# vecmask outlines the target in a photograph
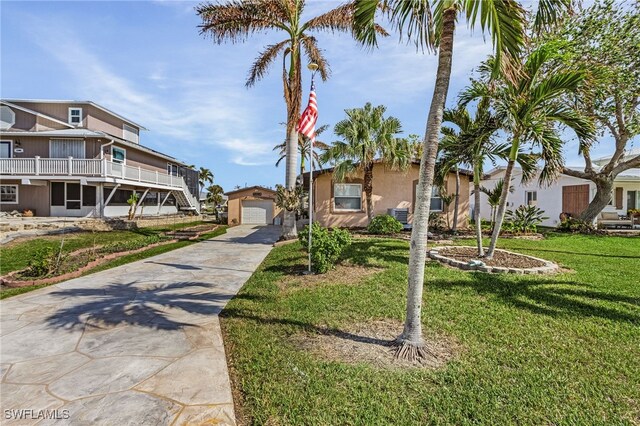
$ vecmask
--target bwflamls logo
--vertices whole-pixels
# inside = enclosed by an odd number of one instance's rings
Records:
[[[43,419],[60,420],[69,419],[70,415],[69,410],[64,409],[62,410],[55,409],[55,410],[48,409],[44,410],[28,409],[4,409],[4,416],[5,420],[45,420]]]

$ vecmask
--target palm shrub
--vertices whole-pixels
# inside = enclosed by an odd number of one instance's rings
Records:
[[[311,229],[312,238],[311,249],[310,253],[311,257],[312,268],[314,272],[322,274],[333,268],[340,257],[345,248],[351,244],[351,236],[347,230],[336,229],[330,231],[314,222]],[[309,252],[309,228],[308,224],[298,236],[299,240],[303,246],[304,250]]]
[[[379,215],[373,218],[369,224],[367,229],[370,234],[385,235],[389,235],[396,234],[402,231],[404,227],[402,223],[392,216],[385,214]]]
[[[504,229],[517,233],[522,233],[537,232],[537,225],[549,218],[544,215],[544,211],[536,206],[524,205],[520,205],[515,211],[507,210],[506,217],[509,225]]]

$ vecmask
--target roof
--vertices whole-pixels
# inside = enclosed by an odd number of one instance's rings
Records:
[[[225,193],[224,195],[229,196],[238,193],[253,189],[264,191],[267,191],[275,194],[276,192],[275,190],[261,186],[257,185],[253,185],[255,186],[246,187],[231,191]]]
[[[4,104],[11,107],[36,116],[45,118],[46,119],[52,121],[70,128],[75,128],[75,126],[57,119],[48,115],[17,105],[12,103],[5,100],[0,100],[0,103]]]
[[[123,116],[112,111],[107,108],[88,100],[83,101],[75,100],[58,100],[36,99],[2,99],[3,102],[8,102],[13,103],[17,102],[26,103],[48,103],[79,104],[90,105],[107,113],[139,128],[143,130],[149,130],[141,125]]]
[[[638,148],[631,149],[628,151],[624,153],[623,160],[627,160],[633,157],[640,155],[640,147],[636,147]],[[603,163],[607,162],[611,159],[612,155],[613,154],[609,154],[609,155],[604,156],[593,159],[592,162],[597,164],[598,163]]]
[[[632,169],[629,169],[617,175],[614,180],[617,181],[631,181],[640,180],[640,169],[636,168]],[[497,166],[490,170],[482,176],[482,180],[487,179],[497,174],[506,170],[506,166]],[[568,166],[567,169],[583,172],[585,167]],[[515,166],[513,171],[520,172],[522,168]],[[598,166],[594,166],[593,168],[596,172],[600,169]]]
[[[115,141],[130,148],[135,149],[152,154],[183,166],[189,166],[189,165],[169,155],[160,152],[148,147],[119,138],[104,132],[78,128],[71,129],[57,130],[36,132],[30,131],[0,131],[0,136],[40,136],[57,138],[55,137],[86,138],[103,138]]]
[[[314,177],[318,176],[323,174],[332,173],[335,167],[331,167],[318,170],[313,170]],[[463,169],[459,169],[459,174],[464,175],[471,177],[473,176],[473,172],[469,170]],[[310,172],[306,172],[302,174],[304,180],[308,182]],[[414,165],[420,165],[420,161],[415,160],[411,162]],[[374,163],[379,164],[383,163],[382,160],[375,160]],[[451,173],[455,173],[452,170]]]

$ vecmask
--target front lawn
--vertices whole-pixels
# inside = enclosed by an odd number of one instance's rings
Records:
[[[462,348],[456,357],[442,369],[379,369],[362,363],[354,365],[325,360],[297,348],[294,338],[302,333],[316,333],[319,328],[348,329],[352,324],[383,319],[402,321],[405,305],[408,243],[396,240],[356,239],[346,256],[352,263],[385,269],[356,279],[351,275],[334,274],[331,282],[316,281],[313,285],[300,285],[286,276],[307,260],[297,243],[275,248],[238,295],[223,312],[222,323],[234,385],[242,396],[239,415],[256,424],[604,424],[639,424],[640,415],[640,238],[549,235],[545,241],[503,240],[500,247],[558,262],[571,271],[555,276],[490,275],[453,270],[432,262],[427,267],[423,323],[426,335],[446,335]]]

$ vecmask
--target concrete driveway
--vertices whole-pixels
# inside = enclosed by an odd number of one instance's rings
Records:
[[[280,231],[277,227],[240,226],[229,229],[225,235],[181,249],[21,295],[0,302],[1,424],[151,425],[235,424],[232,396],[218,317],[219,312],[241,287],[269,252]]]

